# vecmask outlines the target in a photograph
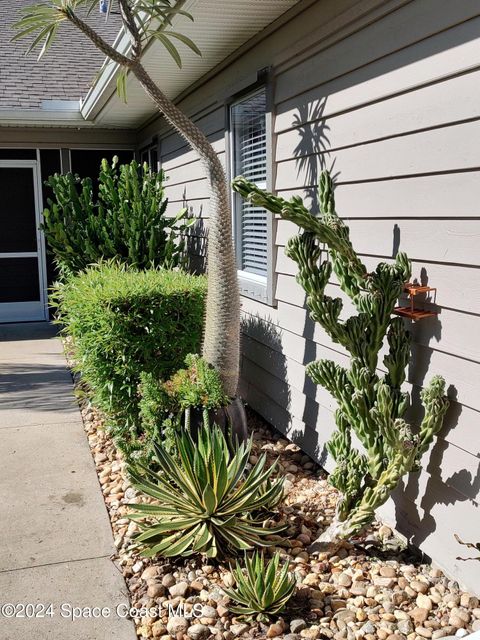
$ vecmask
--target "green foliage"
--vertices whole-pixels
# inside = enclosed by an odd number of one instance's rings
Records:
[[[168,201],[165,197],[164,186],[165,177],[163,171],[156,173],[151,171],[145,163],[142,167],[134,159],[130,164],[118,165],[118,157],[114,156],[111,166],[106,159],[102,160],[98,181],[98,196],[96,200],[92,178],[81,179],[71,174],[50,176],[47,182],[54,194],[56,200],[48,199],[48,207],[44,212],[44,222],[42,226],[49,246],[62,270],[67,273],[76,273],[101,260],[112,258],[140,269],[162,266],[168,268],[179,266],[185,258],[184,232],[193,221],[188,219],[186,209],[182,209],[176,217],[167,217],[166,212]]]
[[[295,197],[288,202],[264,191],[240,177],[233,182],[234,189],[254,204],[297,224],[302,232],[287,242],[286,252],[298,265],[297,280],[307,293],[307,304],[311,317],[322,326],[333,341],[348,351],[351,357],[349,370],[327,359],[308,364],[307,371],[313,381],[327,389],[336,399],[338,406],[335,416],[337,428],[326,448],[337,462],[337,467],[330,477],[330,481],[341,493],[337,511],[338,524],[336,536],[348,537],[359,532],[373,520],[376,509],[385,502],[404,474],[419,469],[421,458],[442,426],[449,403],[445,395],[445,381],[436,375],[421,395],[426,414],[416,434],[404,419],[410,396],[402,390],[410,354],[410,337],[401,318],[391,317],[398,298],[411,275],[411,265],[405,253],[399,253],[393,264],[379,263],[374,271],[369,273],[355,252],[349,238],[349,229],[336,213],[332,179],[327,172],[322,172],[319,186],[320,216],[315,216],[306,209],[301,198]],[[342,290],[352,301],[358,313],[346,319],[341,318],[343,303],[340,297],[333,298],[324,293],[333,270]],[[377,370],[379,354],[386,336],[389,350],[383,361],[387,373],[380,376]],[[352,444],[352,433],[356,436],[362,448],[357,450]]]
[[[139,396],[139,411],[142,430],[146,435],[146,441],[149,445],[149,457],[153,456],[153,443],[161,441],[169,452],[173,451],[175,442],[174,437],[178,426],[176,418],[169,410],[169,398],[164,387],[164,381],[151,372],[142,372],[140,376],[140,384],[138,388]]]
[[[236,589],[223,589],[226,595],[239,606],[228,607],[232,612],[239,616],[264,622],[268,622],[270,616],[274,616],[282,612],[295,591],[296,581],[294,576],[288,572],[288,561],[280,569],[280,556],[278,552],[266,564],[263,554],[256,552],[250,557],[245,556],[246,573],[242,569],[241,565],[237,560],[236,565],[232,572],[236,581]]]
[[[58,309],[58,322],[64,325],[64,332],[73,338],[77,368],[93,393],[95,402],[110,418],[118,444],[128,454],[137,449],[142,450],[138,388],[142,371],[158,379],[168,379],[183,363],[187,354],[199,348],[201,339],[206,291],[206,279],[178,271],[154,270],[139,271],[109,262],[96,265],[58,285],[52,296],[52,302]]]
[[[229,400],[224,392],[219,374],[212,366],[199,356],[194,354],[189,354],[185,360],[186,368],[177,371],[165,385],[165,389],[173,409],[178,411],[193,407],[204,409],[214,409],[228,404]]]
[[[211,557],[251,549],[255,546],[268,546],[273,544],[264,538],[279,531],[284,527],[265,528],[260,513],[265,504],[280,501],[283,491],[283,479],[277,479],[272,482],[268,492],[261,491],[275,469],[276,464],[266,469],[266,454],[262,455],[253,468],[247,473],[247,468],[252,442],[242,443],[233,454],[229,450],[226,439],[218,427],[207,423],[199,431],[196,440],[185,430],[175,435],[178,458],[169,453],[163,444],[154,444],[155,456],[154,462],[158,464],[158,473],[142,465],[132,466],[129,471],[135,487],[146,495],[155,499],[155,504],[140,504],[128,505],[136,510],[130,517],[140,522],[142,531],[135,541],[143,547],[143,554],[148,557],[159,555],[167,557],[186,556],[198,553]]]
[[[162,440],[169,451],[173,451],[175,442],[174,436],[183,423],[188,428],[192,408],[204,413],[227,405],[229,401],[223,390],[223,386],[218,372],[202,358],[198,355],[190,354],[185,359],[186,368],[176,371],[168,381],[160,380],[150,373],[143,373],[141,377],[140,393],[141,398],[139,403],[143,429],[151,437],[152,441]]]
[[[87,25],[82,26],[81,21],[85,16],[98,9],[98,0],[51,0],[34,3],[21,9],[21,19],[12,26],[18,32],[11,40],[15,40],[27,37],[31,39],[27,53],[39,49],[38,60],[46,53],[55,39],[57,33],[63,22],[69,21],[76,25],[85,33],[89,29]],[[153,37],[158,40],[172,57],[178,66],[182,66],[181,57],[174,42],[178,41],[184,44],[198,55],[202,55],[200,51],[191,39],[183,34],[171,30],[172,18],[176,15],[181,15],[193,21],[192,15],[178,7],[169,0],[128,0],[124,3],[128,6],[128,18],[124,21],[130,32],[131,23],[135,24],[136,33],[140,43],[140,47],[136,46],[135,50],[143,49]],[[109,0],[107,14],[108,18],[114,4],[118,13],[124,14],[117,0]],[[118,54],[119,59],[129,60]],[[119,87],[119,95],[123,95]]]

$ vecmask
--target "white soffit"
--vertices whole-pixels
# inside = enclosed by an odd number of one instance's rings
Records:
[[[176,16],[173,23],[173,30],[183,33],[191,38],[202,52],[201,58],[178,41],[174,41],[182,57],[182,69],[178,68],[175,62],[160,43],[154,41],[144,55],[143,62],[149,72],[169,98],[173,99],[226,58],[242,45],[292,7],[297,4],[298,0],[186,0],[182,8],[194,17],[193,22],[182,16]],[[90,91],[82,105],[82,114],[88,120],[93,120],[98,127],[136,128],[150,118],[156,109],[135,78],[129,76],[127,83],[128,104],[124,104],[116,94],[116,66],[111,63],[105,66],[96,84]],[[125,37],[117,39],[116,47],[121,51],[126,42]]]

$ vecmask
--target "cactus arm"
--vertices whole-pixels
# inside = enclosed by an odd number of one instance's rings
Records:
[[[361,284],[366,274],[366,269],[357,256],[349,239],[348,227],[341,221],[334,211],[333,188],[330,176],[324,171],[321,178],[325,185],[320,187],[322,202],[322,219],[315,216],[305,207],[301,198],[295,197],[288,201],[273,195],[255,185],[242,177],[235,178],[232,184],[234,190],[256,206],[262,207],[275,214],[279,215],[285,220],[293,222],[305,231],[313,233],[320,242],[327,244],[330,250],[336,251],[341,255],[345,265]]]
[[[439,375],[433,377],[428,386],[421,391],[421,397],[422,403],[425,409],[425,414],[420,427],[419,436],[419,443],[417,449],[415,461],[415,468],[419,468],[421,458],[429,447],[435,436],[442,429],[444,418],[450,404],[448,397],[445,396],[445,380]]]
[[[411,275],[410,261],[404,253],[399,253],[393,264],[379,263],[373,272],[368,273],[352,247],[348,228],[336,213],[332,179],[325,171],[321,176],[319,188],[320,217],[312,215],[297,196],[288,202],[262,190],[242,178],[236,178],[233,188],[257,206],[263,207],[300,227],[302,232],[287,242],[286,252],[298,265],[297,280],[307,294],[307,307],[312,318],[322,326],[334,342],[341,344],[351,355],[350,369],[346,369],[329,360],[321,360],[307,365],[307,372],[314,382],[321,385],[331,393],[338,405],[335,417],[337,429],[327,444],[327,449],[338,464],[329,480],[341,493],[337,508],[336,520],[323,536],[323,541],[349,537],[362,531],[374,518],[375,510],[386,501],[404,474],[419,468],[420,459],[441,427],[449,403],[444,394],[444,380],[437,376],[422,393],[425,415],[417,436],[403,418],[408,405],[409,395],[401,391],[410,354],[410,338],[402,319],[391,317],[398,298]],[[343,304],[341,299],[328,296],[324,293],[333,269],[342,289],[351,299],[359,312],[345,320],[340,319]],[[389,347],[384,363],[387,371],[381,380],[377,373],[378,358],[386,335]],[[352,447],[352,431],[364,448],[364,454]]]
[[[343,538],[349,538],[360,533],[371,523],[374,518],[376,510],[385,503],[403,475],[410,469],[412,457],[412,453],[404,453],[398,452],[378,479],[377,483],[372,487],[366,487],[359,501],[342,524],[340,529],[336,534]]]
[[[384,358],[384,364],[387,370],[387,374],[384,381],[391,387],[399,390],[404,382],[406,376],[405,371],[410,358],[410,348],[411,342],[409,333],[406,329],[404,323],[400,317],[396,317],[391,320],[387,333],[387,339],[389,347],[389,352]]]
[[[332,436],[326,446],[328,451],[337,463],[337,467],[329,478],[330,482],[341,494],[337,507],[337,517],[341,521],[346,519],[368,473],[368,465],[365,457],[352,447],[350,425],[349,421],[339,408],[335,414],[335,419],[338,429]]]
[[[441,376],[435,376],[430,383],[420,394],[425,408],[425,415],[418,435],[414,436],[410,427],[404,420],[388,418],[388,414],[394,410],[394,402],[389,387],[383,382],[379,382],[376,407],[372,409],[383,436],[388,444],[389,458],[388,465],[378,478],[375,486],[366,488],[360,501],[342,521],[340,535],[347,538],[362,531],[373,520],[375,512],[386,501],[405,473],[419,470],[421,458],[442,426],[445,414],[449,406],[449,399],[444,395],[445,383]],[[342,486],[345,486],[345,478]]]
[[[341,288],[357,306],[357,299],[361,294],[365,284],[365,279],[367,272],[366,268],[360,260],[354,250],[349,237],[349,229],[336,213],[333,181],[329,173],[325,171],[321,173],[318,191],[321,215],[324,223],[333,232],[333,236],[337,241],[334,245],[329,241],[330,255],[334,271],[338,278]]]

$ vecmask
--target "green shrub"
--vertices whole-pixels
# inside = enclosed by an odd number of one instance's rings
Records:
[[[188,353],[200,349],[207,281],[202,277],[189,275],[179,271],[157,270],[138,271],[109,262],[94,266],[58,285],[52,298],[59,311],[57,322],[64,323],[64,331],[73,338],[77,368],[93,393],[95,403],[109,416],[120,447],[127,453],[142,446],[137,439],[142,435],[140,430],[138,385],[143,371],[157,379],[167,379],[181,367]]]
[[[276,533],[285,527],[266,528],[261,511],[266,504],[278,503],[283,493],[283,479],[275,479],[266,493],[265,484],[277,466],[266,467],[266,454],[262,455],[252,469],[247,472],[247,468],[252,442],[242,443],[233,454],[229,450],[226,439],[218,427],[205,424],[199,431],[195,439],[185,430],[176,435],[176,449],[178,458],[170,454],[162,444],[154,444],[156,462],[160,468],[158,473],[141,465],[129,469],[134,486],[143,493],[155,499],[156,503],[128,505],[136,510],[129,517],[140,522],[142,531],[135,541],[143,547],[143,555],[150,557],[161,555],[166,557],[187,556],[198,553],[211,557],[251,549],[255,546],[269,546],[273,543],[264,539],[267,535]]]
[[[176,371],[168,381],[159,380],[155,375],[146,372],[142,374],[140,388],[140,411],[143,430],[148,434],[152,441],[162,440],[170,452],[174,450],[174,436],[183,423],[188,429],[192,410],[196,410],[204,415],[228,404],[229,400],[223,390],[223,386],[218,372],[202,358],[198,355],[190,354],[185,359],[186,368]]]
[[[70,173],[50,176],[47,183],[53,191],[56,200],[48,199],[48,207],[44,212],[43,230],[49,247],[62,271],[67,274],[76,273],[101,260],[114,258],[139,269],[162,266],[169,268],[181,265],[185,257],[183,234],[193,221],[187,219],[187,209],[182,209],[174,218],[165,216],[168,201],[165,197],[164,188],[165,175],[162,170],[158,173],[152,172],[147,164],[139,165],[134,159],[130,164],[118,165],[118,159],[115,155],[111,165],[104,159],[101,164],[98,180],[98,198],[94,192],[94,186],[91,177],[82,179]]]
[[[280,569],[280,556],[278,552],[266,564],[263,554],[256,552],[251,557],[245,556],[246,574],[238,561],[232,572],[236,582],[236,589],[224,589],[225,593],[236,605],[229,607],[230,611],[238,616],[268,622],[269,618],[282,612],[295,591],[296,583],[295,577],[288,570],[289,566],[287,561]]]

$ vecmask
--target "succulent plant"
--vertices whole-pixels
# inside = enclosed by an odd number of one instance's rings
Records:
[[[98,177],[98,198],[95,193],[94,182],[90,177],[81,179],[72,173],[51,175],[46,183],[52,190],[54,199],[48,199],[48,208],[43,212],[44,220],[42,226],[49,248],[53,253],[58,264],[64,273],[76,273],[85,269],[91,264],[110,259],[141,269],[158,266],[173,268],[183,264],[185,260],[185,246],[184,235],[195,219],[188,218],[187,209],[181,209],[176,216],[166,216],[167,202],[164,189],[165,175],[163,171],[155,173],[145,164],[141,165],[134,160],[128,164],[118,165],[118,157],[114,155],[111,165],[103,158]]]
[[[232,572],[236,582],[236,589],[223,589],[226,595],[237,604],[229,607],[232,613],[247,618],[265,622],[272,616],[282,612],[295,591],[296,581],[293,575],[288,571],[289,566],[287,561],[281,568],[280,561],[280,556],[278,552],[266,563],[263,553],[255,552],[251,556],[245,555],[245,572],[238,560]]]
[[[175,433],[183,426],[194,433],[196,424],[215,416],[215,411],[231,402],[224,392],[222,382],[219,373],[199,355],[189,353],[185,360],[186,367],[176,371],[166,382],[151,374],[142,374],[139,388],[140,398],[139,404],[143,429],[152,441],[162,439],[170,452],[175,450]]]
[[[350,353],[350,369],[329,360],[321,360],[308,364],[307,371],[313,381],[327,389],[337,401],[338,408],[335,414],[337,429],[326,447],[338,464],[329,480],[340,492],[336,519],[320,540],[327,542],[359,534],[373,519],[376,509],[386,501],[404,474],[419,469],[421,458],[442,426],[449,402],[445,395],[445,380],[436,375],[421,393],[425,414],[417,434],[404,419],[410,396],[402,390],[410,354],[410,337],[401,318],[391,316],[398,298],[411,274],[411,265],[405,253],[398,253],[393,264],[380,262],[374,271],[369,273],[356,253],[349,238],[349,229],[336,213],[333,184],[329,172],[322,172],[319,188],[320,216],[313,215],[298,196],[286,201],[263,190],[241,177],[234,179],[233,188],[254,204],[295,223],[302,231],[287,243],[286,252],[298,265],[297,280],[307,293],[307,304],[311,317],[320,324],[334,342]],[[343,303],[340,297],[333,298],[324,293],[333,270],[342,290],[352,301],[358,313],[341,320]],[[386,372],[383,376],[378,370],[379,354],[386,335],[389,350],[383,361]],[[353,446],[352,435],[356,436],[361,448]]]
[[[282,526],[267,528],[259,511],[265,506],[279,501],[283,493],[283,478],[274,479],[266,492],[265,484],[275,470],[276,463],[266,469],[266,454],[262,455],[252,469],[247,472],[247,465],[253,440],[240,444],[234,454],[229,450],[225,436],[217,426],[206,423],[199,430],[195,439],[185,430],[176,435],[177,459],[160,444],[154,444],[154,462],[160,467],[158,472],[140,465],[129,469],[134,486],[140,491],[155,499],[156,503],[128,505],[136,510],[128,517],[139,522],[142,530],[136,539],[137,544],[143,547],[143,556],[152,557],[158,554],[167,557],[191,555],[197,553],[212,557],[251,549],[257,546],[268,546],[272,544],[265,538],[282,530]]]

